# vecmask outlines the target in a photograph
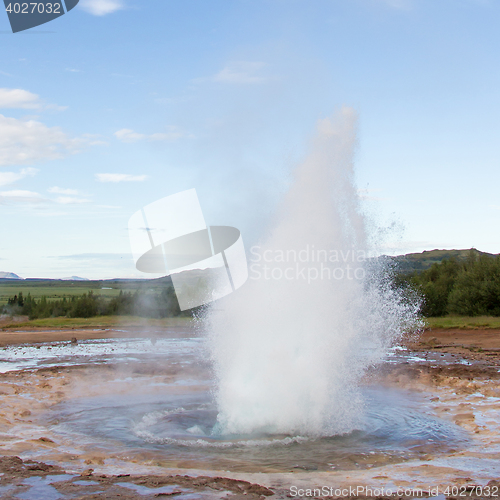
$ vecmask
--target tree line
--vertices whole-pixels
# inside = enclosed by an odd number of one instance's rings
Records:
[[[500,316],[500,256],[480,255],[477,251],[471,250],[465,260],[459,260],[452,258],[434,264],[429,268],[423,271],[416,271],[410,274],[402,273],[396,276],[396,283],[400,285],[408,284],[423,296],[422,314],[427,317],[435,317],[450,314],[465,316],[477,316],[481,315]]]
[[[79,296],[74,296],[70,298],[50,299],[44,296],[38,299],[33,298],[29,292],[25,298],[21,292],[13,297],[8,299],[8,303],[0,309],[3,314],[16,315],[26,315],[31,319],[58,317],[63,316],[73,318],[86,318],[107,315],[128,315],[152,318],[160,318],[192,315],[189,311],[181,312],[173,287],[167,287],[159,292],[151,292],[138,290],[134,292],[121,291],[117,297],[107,298],[90,291]]]
[[[471,250],[465,260],[450,258],[434,264],[426,270],[409,273],[399,273],[394,276],[394,286],[410,287],[418,292],[423,298],[421,313],[427,317],[436,317],[452,314],[464,316],[476,316],[481,315],[500,316],[500,256],[490,257]],[[0,313],[26,315],[31,319],[64,316],[74,318],[86,318],[103,315],[129,315],[153,318],[160,318],[192,315],[190,310],[181,313],[173,286],[168,286],[157,292],[138,290],[134,292],[120,291],[118,296],[111,298],[104,297],[91,291],[71,298],[51,299],[43,297],[37,300],[29,294],[24,298],[21,292],[8,300],[8,304],[0,308]]]

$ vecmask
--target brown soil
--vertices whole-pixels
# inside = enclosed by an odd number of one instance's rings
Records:
[[[485,350],[490,349],[500,351],[500,329],[482,329],[472,330],[450,329],[437,329],[433,330],[429,329],[424,332],[419,341],[427,345],[434,343],[434,347],[438,345],[443,346],[453,346],[474,347],[481,348]]]
[[[451,354],[475,361],[481,360],[494,365],[500,364],[500,329],[476,330],[444,329],[438,329],[434,330],[427,330],[421,334],[418,338],[412,338],[405,343],[407,347],[416,352],[427,352],[431,351]]]
[[[128,337],[134,338],[144,336],[144,328],[136,327],[127,327],[126,330],[109,328],[100,328],[96,327],[90,328],[55,328],[23,327],[19,330],[4,330],[0,329],[0,347],[5,347],[10,345],[29,344],[56,342],[70,342],[75,339],[77,341],[95,339],[121,338]],[[193,336],[193,331],[191,328],[182,326],[172,326],[162,332],[161,336],[166,337],[172,337]],[[147,337],[157,336],[158,334],[147,333]]]

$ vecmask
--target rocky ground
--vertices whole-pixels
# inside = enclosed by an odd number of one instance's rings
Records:
[[[80,388],[93,386],[94,393],[115,374],[113,366],[90,366],[57,367],[11,372],[0,374],[0,470],[0,498],[49,499],[67,498],[110,499],[179,497],[187,499],[202,498],[288,498],[366,496],[362,490],[357,496],[345,488],[362,486],[372,488],[369,497],[388,498],[380,488],[407,488],[398,496],[417,497],[410,488],[420,488],[426,496],[445,495],[439,498],[500,498],[500,330],[436,330],[426,332],[419,338],[408,341],[407,345],[415,355],[415,361],[389,364],[367,373],[367,380],[411,389],[426,399],[430,411],[464,429],[471,438],[465,446],[443,451],[427,445],[418,460],[340,471],[322,472],[301,471],[263,474],[187,468],[181,463],[162,463],[145,453],[139,456],[122,453],[111,456],[89,444],[74,445],[39,418],[46,410],[70,398]],[[100,335],[120,335],[119,331],[75,330],[10,332],[0,332],[0,341],[3,345],[91,338]],[[156,371],[152,367],[148,377],[164,380],[175,375],[173,368]],[[118,390],[128,390],[125,383]],[[333,488],[328,495],[324,487]]]

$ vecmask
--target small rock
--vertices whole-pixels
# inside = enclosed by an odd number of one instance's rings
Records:
[[[38,441],[48,443],[54,443],[54,441],[49,438],[45,437],[40,437],[38,440]]]

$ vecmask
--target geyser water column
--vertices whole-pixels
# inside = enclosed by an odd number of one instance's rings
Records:
[[[367,224],[361,212],[354,178],[353,153],[356,142],[356,120],[354,111],[344,107],[334,118],[319,121],[309,156],[293,171],[293,181],[277,211],[269,237],[259,246],[250,250],[250,280],[236,293],[224,298],[220,306],[209,313],[210,344],[217,380],[215,396],[219,414],[215,432],[221,434],[293,434],[318,436],[346,433],[360,425],[364,405],[357,386],[366,366],[379,360],[390,343],[418,321],[419,301],[409,299],[392,287],[383,270],[372,265],[368,268]]]

